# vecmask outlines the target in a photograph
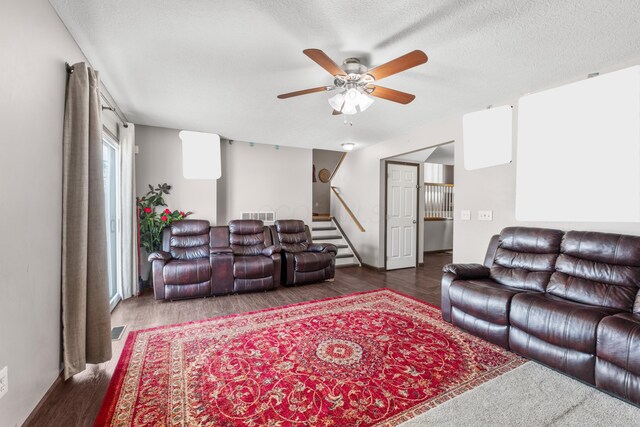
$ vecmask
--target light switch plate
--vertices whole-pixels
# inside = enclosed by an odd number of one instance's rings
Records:
[[[460,215],[461,220],[471,220],[471,211],[469,210],[461,210]]]
[[[6,366],[0,370],[0,398],[2,398],[8,391],[8,367]]]
[[[483,221],[492,221],[492,211],[490,210],[481,210],[479,211],[478,212],[478,220]]]

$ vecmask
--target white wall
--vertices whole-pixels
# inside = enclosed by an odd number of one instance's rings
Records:
[[[164,198],[170,210],[193,211],[192,219],[208,219],[212,224],[216,224],[216,207],[217,185],[215,180],[189,180],[184,178],[182,168],[182,145],[179,135],[180,130],[136,125],[136,144],[139,148],[139,152],[136,156],[136,195],[141,196],[147,193],[149,184],[155,187],[159,183],[167,183],[172,185],[171,193]]]
[[[261,144],[252,144],[245,142],[235,141],[231,144],[227,141],[222,142],[222,177],[218,182],[218,216],[219,224],[225,224],[230,220],[239,218],[241,212],[255,212],[272,211],[276,213],[276,219],[302,219],[309,225],[312,215],[312,150]]]
[[[432,126],[417,129],[401,137],[351,152],[345,159],[334,179],[332,184],[340,189],[342,196],[366,230],[364,233],[360,232],[340,206],[332,199],[331,212],[340,222],[352,242],[363,258],[363,263],[379,268],[384,266],[384,223],[382,215],[384,215],[384,196],[381,191],[384,187],[384,159],[398,156],[402,154],[453,141],[451,130],[455,128],[455,121],[447,120]],[[419,257],[423,256],[420,248]]]
[[[465,170],[462,145],[456,141],[455,196],[454,257],[454,262],[482,262],[488,241],[493,234],[497,234],[503,227],[516,225],[555,228],[565,230],[586,230],[640,235],[640,223],[588,222],[516,222],[515,212],[516,154],[517,119],[514,126],[513,161],[509,164],[470,171]],[[493,221],[489,222],[477,221],[477,210],[493,210]],[[459,213],[461,209],[471,210],[471,221],[459,221]],[[513,100],[514,112],[517,118],[517,100]],[[577,154],[580,149],[580,141],[575,141]],[[460,120],[456,133],[460,134],[462,125]],[[542,174],[546,165],[540,165]],[[606,166],[616,168],[614,163]],[[606,175],[606,170],[597,172]],[[607,142],[603,141],[604,150]]]
[[[450,141],[455,141],[454,251],[454,262],[482,262],[489,238],[507,226],[532,226],[554,228],[566,230],[588,230],[640,235],[640,223],[620,223],[604,222],[598,223],[576,222],[518,222],[515,218],[515,188],[517,119],[514,123],[513,163],[470,171],[465,170],[462,143],[462,115],[416,129],[403,136],[363,149],[352,152],[345,160],[334,181],[334,185],[340,187],[343,196],[367,228],[366,233],[359,233],[342,212],[332,205],[332,214],[341,218],[347,233],[363,256],[363,262],[380,268],[384,263],[382,219],[380,213],[380,206],[384,206],[384,200],[380,198],[380,185],[381,177],[380,160],[393,156]],[[493,210],[493,222],[477,221],[477,210]],[[486,100],[486,104],[510,104],[514,106],[514,117],[517,117],[517,98],[501,102],[497,100]],[[472,218],[469,222],[459,220],[461,209],[472,210]],[[626,63],[610,70],[619,69],[633,64]],[[580,142],[576,140],[576,152],[579,152]],[[607,144],[603,140],[603,150]]]
[[[0,197],[4,205],[4,217],[0,224],[0,233],[3,243],[0,247],[0,368],[8,365],[9,391],[0,401],[0,427],[21,425],[57,377],[61,369],[60,346],[61,215],[62,207],[62,134],[66,78],[65,61],[72,63],[86,60],[47,0],[23,0],[19,1],[3,1],[0,5],[0,54],[2,61],[0,68],[0,126],[2,130],[0,164]]]

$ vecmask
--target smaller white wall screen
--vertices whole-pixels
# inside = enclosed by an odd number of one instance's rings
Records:
[[[212,180],[221,178],[221,166],[220,139],[219,135],[215,134],[187,131],[182,130],[179,134],[182,141],[183,171],[184,178],[189,179],[205,179]]]
[[[631,222],[640,221],[640,66],[626,69],[523,97],[519,100],[516,196],[516,218],[521,221],[562,221]]]
[[[463,148],[465,169],[471,170],[509,163],[512,161],[512,106],[502,106],[463,115]]]

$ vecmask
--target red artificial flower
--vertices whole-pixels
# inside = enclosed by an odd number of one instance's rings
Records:
[[[186,217],[186,214],[182,211],[180,211],[180,214],[182,218]]]
[[[148,207],[145,207],[144,210],[145,213],[151,213],[152,211],[152,209]]]
[[[172,214],[171,213],[171,212],[168,208],[164,210],[164,213],[168,215]]]
[[[167,216],[163,215],[162,217],[161,215],[161,220],[163,221],[167,221],[168,217],[167,219]]]

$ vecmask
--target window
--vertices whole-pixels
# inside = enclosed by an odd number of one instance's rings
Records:
[[[115,140],[105,133],[103,137],[103,170],[105,201],[108,264],[109,286],[109,290],[111,310],[113,310],[121,298],[120,292],[121,280],[119,273],[121,260],[120,256],[121,240],[119,211],[120,213],[120,176],[119,147]]]

